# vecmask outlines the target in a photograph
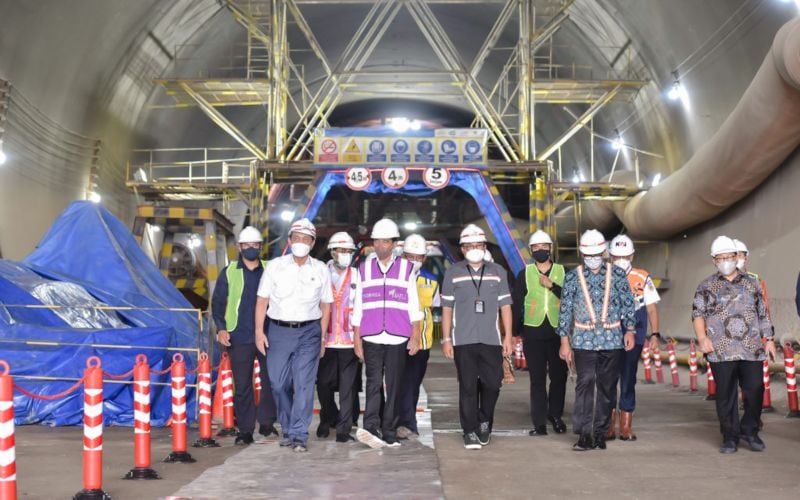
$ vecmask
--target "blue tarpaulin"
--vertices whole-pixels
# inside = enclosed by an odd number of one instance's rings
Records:
[[[0,260],[0,358],[8,362],[16,384],[28,391],[44,396],[56,394],[70,387],[83,375],[87,358],[94,355],[101,358],[103,371],[118,375],[131,371],[137,354],[145,354],[153,371],[168,368],[174,352],[182,352],[187,365],[187,385],[196,383],[194,375],[189,373],[197,364],[196,350],[200,347],[199,319],[195,311],[171,311],[166,309],[192,309],[191,305],[147,257],[126,227],[102,206],[87,202],[74,202],[56,220],[35,251],[21,262]],[[15,423],[43,423],[53,425],[73,425],[82,423],[83,391],[79,390],[53,401],[42,401],[14,392]],[[107,425],[133,425],[133,404],[132,385],[104,379],[104,420]],[[153,425],[164,425],[171,415],[171,400],[168,374],[154,375],[151,380],[151,421]],[[194,389],[187,387],[187,415],[194,420]],[[21,307],[25,306],[57,306],[53,309]],[[96,306],[112,306],[108,311]]]

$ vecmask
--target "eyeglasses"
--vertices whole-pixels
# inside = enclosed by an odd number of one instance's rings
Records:
[[[733,262],[737,260],[737,255],[735,254],[729,254],[727,255],[722,255],[716,256],[713,258],[715,262],[719,263],[722,262]]]
[[[485,243],[474,243],[472,244],[462,244],[461,247],[463,250],[467,251],[475,249],[481,250],[485,249]]]
[[[240,246],[246,249],[247,248],[259,248],[261,247],[261,243],[254,242],[252,243],[241,243]]]

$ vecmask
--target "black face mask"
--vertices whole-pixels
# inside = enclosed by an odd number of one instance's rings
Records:
[[[247,260],[251,261],[255,261],[259,258],[261,249],[259,248],[246,248],[241,251],[242,256]]]
[[[548,250],[537,250],[532,253],[533,258],[536,262],[543,263],[549,260],[550,256],[550,251]]]

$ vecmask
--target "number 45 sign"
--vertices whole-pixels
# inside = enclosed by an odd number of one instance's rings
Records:
[[[370,170],[366,168],[351,168],[346,170],[345,174],[346,184],[350,189],[358,191],[363,190],[369,186],[372,180],[372,178]]]

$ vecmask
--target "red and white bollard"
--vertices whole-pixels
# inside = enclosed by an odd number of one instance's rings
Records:
[[[645,379],[645,384],[653,384],[654,382],[652,378],[652,366],[650,350],[649,346],[646,342],[642,351],[643,368]]]
[[[262,388],[261,383],[261,376],[260,378],[261,368],[258,359],[255,359],[254,362],[253,379],[254,397],[255,405],[258,406],[260,402],[261,392]]]
[[[198,447],[218,447],[219,445],[212,437],[212,429],[211,431],[212,417],[211,372],[211,365],[207,353],[201,353],[198,362],[198,394],[199,416],[199,439],[195,442],[193,446]]]
[[[517,336],[514,341],[513,352],[515,360],[515,367],[518,369],[527,369],[527,364],[524,353],[522,336]]]
[[[187,428],[185,362],[182,354],[176,353],[173,357],[173,362],[171,370],[172,424],[172,452],[165,458],[164,462],[174,463],[172,462],[191,463],[196,461],[187,451]]]
[[[102,470],[103,420],[103,372],[101,366],[101,361],[96,355],[87,359],[84,380],[84,423],[83,456],[83,489],[74,496],[72,500],[84,500],[111,499],[102,489]]]
[[[223,417],[223,426],[217,434],[218,437],[234,436],[237,434],[234,424],[233,377],[230,359],[227,353],[223,353],[221,359],[219,370],[219,376],[218,383],[221,383],[222,387]]]
[[[667,344],[668,352],[668,359],[670,367],[672,378],[672,384],[674,388],[680,387],[680,383],[678,371],[677,360],[673,343],[670,339]]]
[[[150,368],[145,354],[138,354],[136,358],[136,364],[134,368],[134,378],[133,382],[134,388],[134,468],[130,470],[124,479],[150,480],[155,479],[160,479],[156,471],[151,468],[151,426],[150,419],[151,415],[150,400]]]
[[[657,346],[653,352],[654,363],[655,367],[657,383],[661,384],[664,383],[663,373],[662,366],[662,360],[660,350]]]
[[[705,399],[708,401],[715,400],[716,398],[716,386],[710,362],[706,362],[707,378],[707,395]]]
[[[0,500],[13,500],[17,499],[16,474],[14,420],[13,389],[13,380],[9,373],[10,367],[6,361],[0,359],[0,397]]]
[[[690,355],[689,359],[690,379],[690,393],[698,393],[698,364],[696,348],[695,341],[691,339],[690,344]]]
[[[800,409],[798,406],[797,385],[795,367],[794,352],[789,342],[786,342],[783,347],[784,361],[786,377],[787,393],[789,409],[789,412],[786,417],[789,418],[800,418]]]
[[[762,402],[762,412],[774,412],[774,408],[771,402],[770,376],[769,369],[769,359],[765,359],[763,363],[763,376],[764,392]]]

